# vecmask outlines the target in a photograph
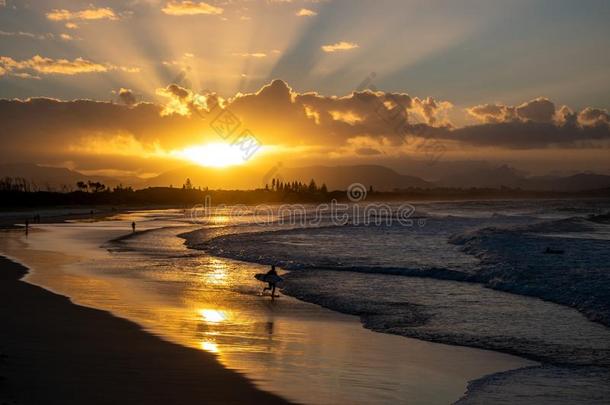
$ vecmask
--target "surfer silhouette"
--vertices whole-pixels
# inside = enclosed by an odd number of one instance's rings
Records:
[[[268,284],[268,286],[263,289],[263,293],[266,291],[271,290],[271,294],[272,298],[275,296],[276,282],[279,277],[275,268],[275,265],[272,265],[270,270],[266,273],[266,277],[265,278]]]
[[[262,290],[261,295],[264,295],[266,291],[271,291],[271,295],[272,299],[280,296],[275,294],[276,287],[279,282],[283,281],[282,277],[279,276],[276,270],[275,265],[271,265],[271,270],[265,273],[258,273],[254,275],[254,278],[261,282],[267,283],[267,286]]]

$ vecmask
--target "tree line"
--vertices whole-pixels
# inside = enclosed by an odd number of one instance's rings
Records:
[[[263,188],[252,190],[208,190],[208,188],[194,187],[190,179],[186,179],[182,187],[151,187],[137,190],[120,185],[111,188],[99,182],[81,181],[75,183],[76,189],[63,186],[60,191],[52,191],[20,177],[0,177],[0,207],[24,208],[29,207],[82,205],[89,206],[101,205],[114,206],[124,205],[135,206],[190,206],[203,203],[207,198],[211,198],[213,204],[223,204],[312,203],[329,202],[333,200],[347,202],[347,196],[344,190],[329,191],[324,183],[319,187],[313,179],[307,184],[297,181],[285,181],[281,179],[274,179]],[[505,188],[412,188],[390,191],[375,191],[370,187],[365,202],[396,200],[401,201],[460,199],[472,200],[496,198],[560,198],[577,197],[606,198],[610,197],[610,188],[577,192],[533,191]]]

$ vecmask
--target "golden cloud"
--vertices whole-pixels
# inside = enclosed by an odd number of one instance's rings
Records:
[[[310,9],[302,8],[296,13],[297,16],[304,17],[316,16],[317,14],[318,13]]]
[[[357,43],[341,41],[334,44],[324,45],[321,48],[324,52],[331,53],[339,51],[346,51],[355,49],[359,47]]]
[[[363,118],[357,114],[351,111],[341,111],[332,110],[328,111],[334,121],[341,121],[351,125],[353,125],[359,122],[363,121]]]
[[[91,8],[78,11],[72,11],[65,9],[55,9],[45,15],[49,20],[56,21],[86,20],[100,20],[102,19],[115,20],[119,18],[112,9],[107,7],[101,8]]]
[[[183,1],[179,2],[175,1],[169,1],[166,5],[162,10],[165,14],[176,16],[195,15],[218,15],[223,13],[223,8],[214,6],[204,2]]]
[[[63,59],[53,59],[36,55],[31,58],[26,60],[18,61],[10,57],[0,56],[0,66],[7,71],[13,73],[11,75],[23,77],[28,72],[19,72],[25,70],[31,70],[43,74],[72,75],[84,73],[88,73],[105,72],[113,70],[119,70],[132,73],[138,72],[140,68],[117,66],[110,64],[101,64],[80,57],[73,60]]]
[[[256,52],[252,53],[235,53],[231,54],[234,56],[249,57],[259,58],[263,58],[267,56],[267,54],[263,52]]]
[[[88,145],[94,150],[102,150],[115,157],[127,150],[136,157],[142,157],[145,151],[161,151],[184,150],[193,146],[222,141],[231,142],[235,136],[248,130],[269,148],[307,148],[315,158],[335,153],[339,156],[372,157],[379,155],[399,156],[428,139],[473,151],[490,147],[505,149],[578,148],[595,143],[610,142],[610,128],[608,111],[589,107],[576,112],[561,108],[565,123],[525,121],[479,124],[457,128],[444,123],[443,116],[450,103],[426,97],[419,98],[403,93],[361,91],[342,96],[326,96],[315,93],[298,93],[281,80],[275,80],[254,93],[240,94],[224,100],[213,93],[199,94],[174,84],[156,91],[164,100],[164,104],[138,102],[132,91],[124,88],[116,92],[122,103],[85,100],[62,101],[43,98],[23,100],[0,100],[0,117],[4,130],[0,134],[0,159],[9,160],[17,156],[24,161],[73,160],[93,165],[91,154],[81,148]],[[521,103],[521,114],[546,120],[543,105],[532,105]],[[11,74],[20,62],[6,57],[0,59],[0,74]],[[231,128],[221,134],[217,125],[232,117]],[[121,165],[138,164],[136,159],[123,159]],[[65,149],[71,145],[81,145],[76,149]]]

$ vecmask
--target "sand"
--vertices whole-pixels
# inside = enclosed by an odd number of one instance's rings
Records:
[[[0,404],[111,404],[119,403],[142,404],[245,403],[286,403],[281,398],[256,389],[246,378],[221,366],[211,354],[164,341],[144,331],[136,324],[113,316],[107,312],[75,305],[66,298],[20,280],[28,270],[24,267],[0,256]]]

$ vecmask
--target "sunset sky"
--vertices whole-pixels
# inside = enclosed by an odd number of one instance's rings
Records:
[[[602,0],[424,1],[263,0],[187,1],[132,0],[128,1],[36,1],[0,0],[0,157],[3,163],[28,162],[72,168],[90,173],[150,176],[189,162],[215,166],[240,164],[270,166],[281,160],[291,165],[375,163],[399,169],[413,161],[486,161],[514,166],[535,174],[591,170],[610,175],[609,153],[610,137],[610,2]],[[257,143],[256,149],[244,150],[243,142]]]

